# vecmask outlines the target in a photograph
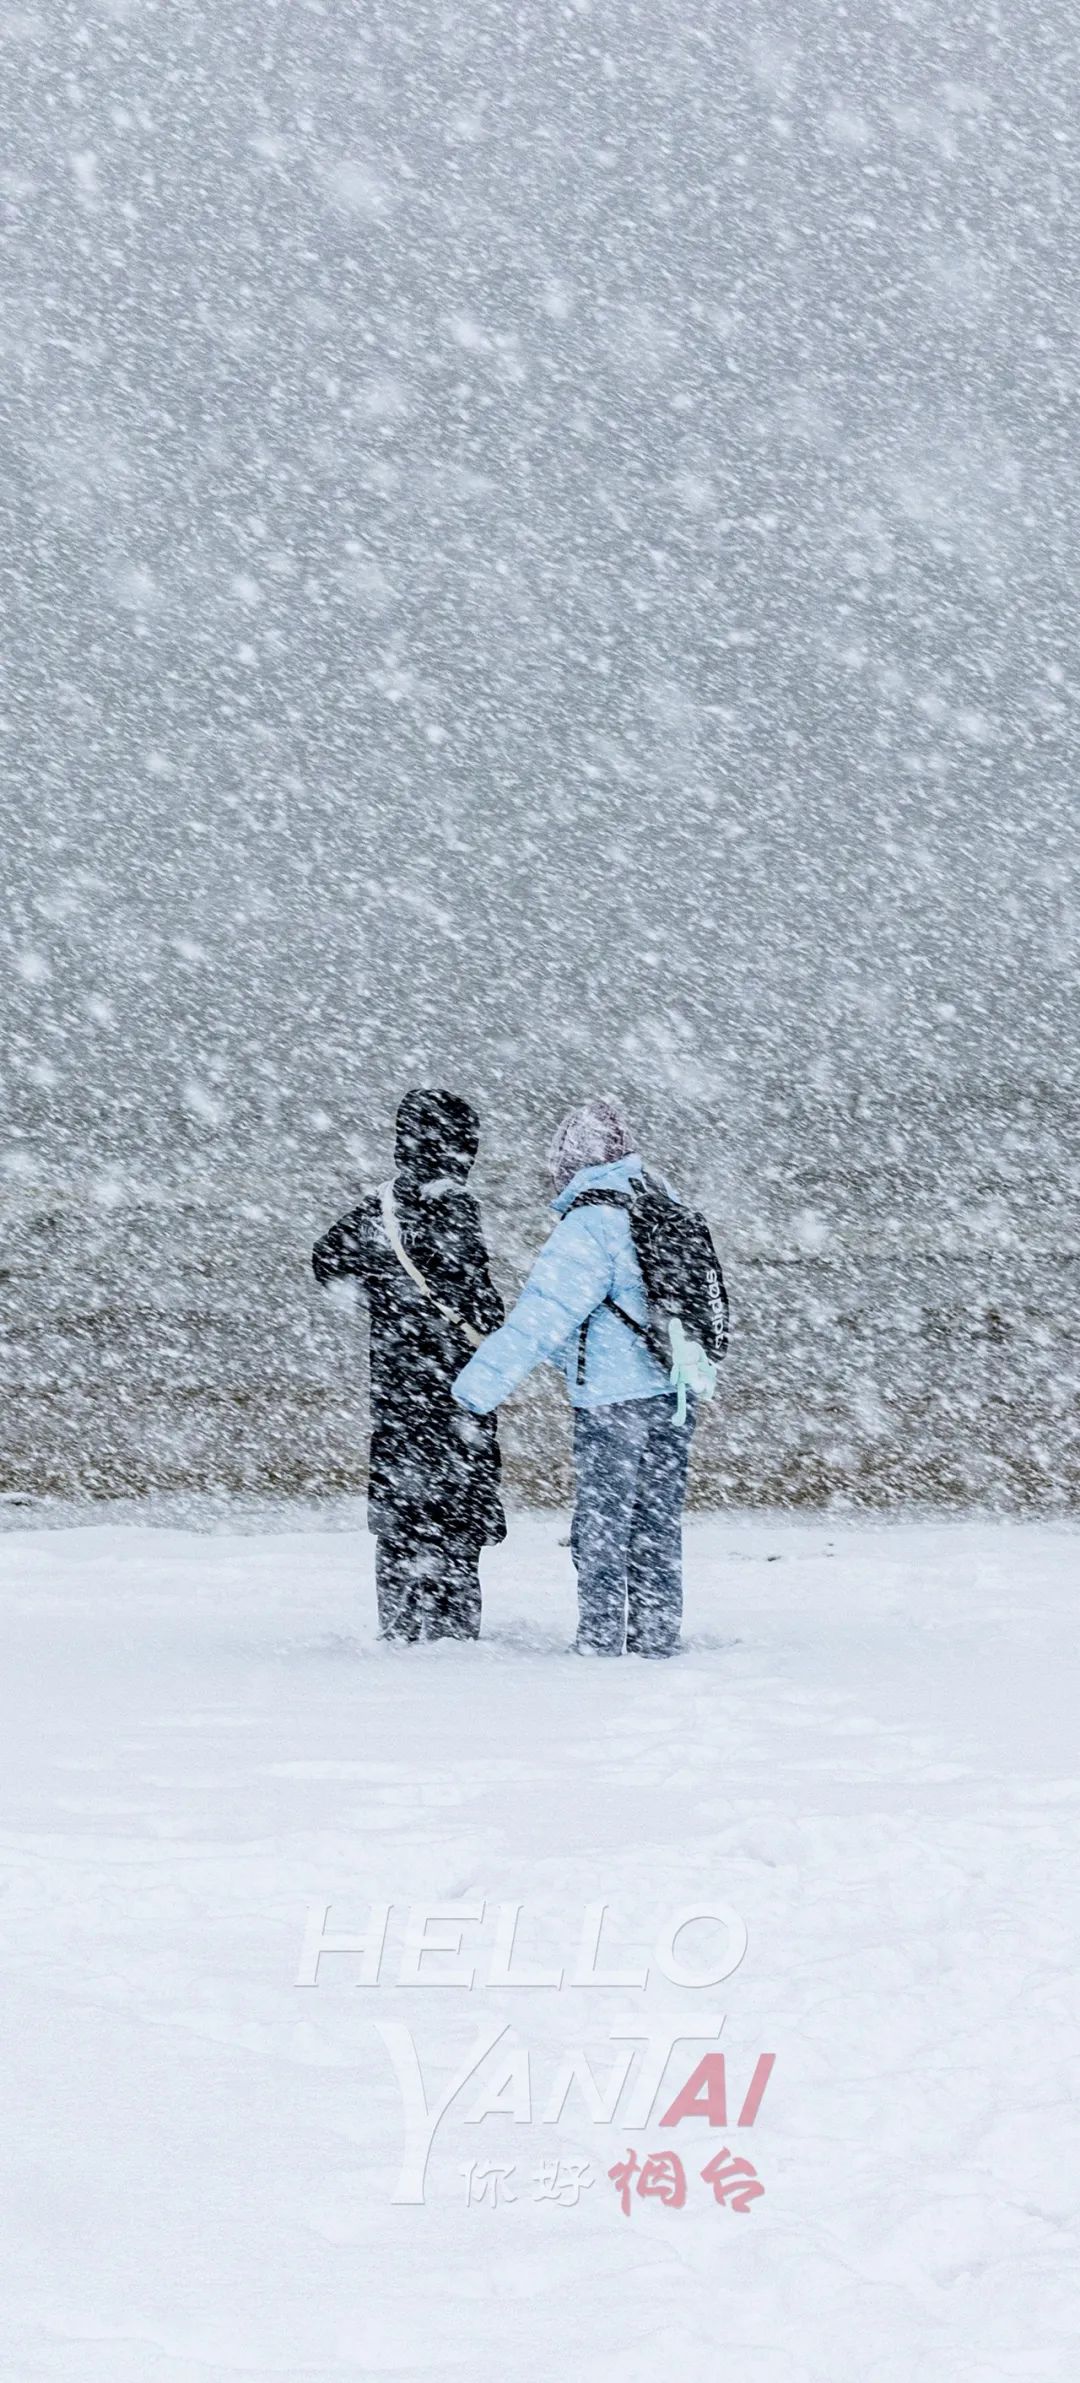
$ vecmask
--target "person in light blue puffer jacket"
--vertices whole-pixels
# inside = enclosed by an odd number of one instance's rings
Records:
[[[583,1193],[627,1193],[645,1171],[622,1110],[613,1102],[598,1100],[565,1116],[549,1149],[558,1221],[505,1324],[486,1339],[453,1384],[453,1398],[475,1414],[490,1414],[542,1360],[554,1360],[564,1372],[573,1406],[577,1493],[571,1545],[579,1579],[579,1652],[668,1655],[677,1648],[681,1616],[681,1519],[694,1417],[692,1400],[680,1424],[668,1376],[639,1336],[604,1304],[609,1298],[643,1325],[648,1308],[626,1208],[597,1204],[574,1208]],[[581,1327],[589,1320],[583,1353]]]

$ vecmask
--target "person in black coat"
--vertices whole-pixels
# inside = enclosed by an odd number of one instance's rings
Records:
[[[480,1626],[479,1550],[505,1537],[505,1519],[499,1496],[500,1457],[494,1417],[471,1417],[452,1400],[452,1384],[476,1344],[502,1322],[505,1308],[491,1277],[477,1204],[465,1186],[479,1143],[479,1120],[467,1101],[445,1091],[416,1089],[404,1096],[396,1121],[395,1177],[382,1193],[372,1193],[328,1231],[312,1251],[317,1281],[353,1278],[370,1308],[371,1430],[368,1521],[376,1537],[376,1581],[381,1636],[409,1642],[426,1637],[477,1638]],[[427,1288],[421,1289],[395,1253],[388,1224]]]

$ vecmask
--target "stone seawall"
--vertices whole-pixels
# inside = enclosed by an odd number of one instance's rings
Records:
[[[340,1184],[295,1181],[272,1206],[235,1178],[218,1192],[124,1192],[113,1182],[89,1194],[24,1184],[9,1190],[2,1216],[3,1379],[0,1491],[94,1497],[215,1488],[299,1495],[364,1486],[364,1323],[318,1293],[308,1271],[311,1237],[345,1200]],[[1080,1506],[1077,1331],[1080,1258],[1055,1210],[1041,1235],[998,1213],[955,1217],[935,1235],[930,1217],[869,1229],[811,1206],[794,1209],[794,1228],[759,1216],[752,1232],[718,1228],[733,1304],[733,1342],[719,1397],[699,1432],[692,1494],[699,1504],[994,1506],[1015,1511]],[[548,1373],[528,1384],[503,1417],[509,1492],[538,1504],[564,1499],[569,1485],[568,1436],[561,1388]],[[514,1221],[495,1184],[487,1199],[496,1273],[511,1294],[544,1223],[542,1208]]]

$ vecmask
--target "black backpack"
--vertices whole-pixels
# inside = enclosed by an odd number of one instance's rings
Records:
[[[649,1319],[643,1326],[608,1296],[603,1303],[643,1340],[658,1363],[668,1372],[674,1359],[668,1323],[674,1318],[714,1365],[727,1353],[729,1304],[721,1267],[705,1216],[678,1203],[655,1179],[645,1176],[633,1192],[590,1190],[575,1198],[567,1212],[589,1205],[616,1205],[628,1213],[633,1244],[646,1292]],[[577,1384],[585,1382],[589,1318],[585,1318],[579,1336]]]

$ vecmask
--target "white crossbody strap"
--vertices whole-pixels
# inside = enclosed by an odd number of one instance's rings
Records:
[[[485,1337],[456,1311],[446,1305],[432,1292],[423,1275],[408,1253],[402,1240],[394,1205],[392,1181],[380,1188],[379,1197],[382,1222],[391,1249],[402,1267],[420,1291],[435,1307],[442,1316],[458,1328],[473,1347],[479,1347]]]

